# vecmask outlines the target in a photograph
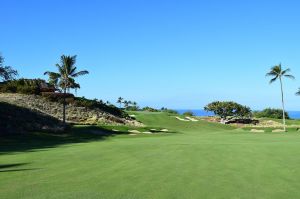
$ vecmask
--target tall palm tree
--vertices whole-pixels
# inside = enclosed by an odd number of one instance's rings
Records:
[[[270,71],[265,75],[268,76],[272,77],[272,78],[269,83],[271,84],[277,80],[279,79],[281,88],[281,93],[282,105],[283,117],[283,121],[284,131],[286,131],[285,113],[284,95],[283,90],[283,80],[282,82],[283,77],[286,77],[291,79],[295,79],[296,78],[292,75],[288,74],[291,70],[289,68],[284,70],[282,68],[281,64],[280,64],[272,67]]]
[[[55,65],[57,66],[58,72],[52,72],[48,71],[43,74],[49,76],[49,81],[53,84],[59,87],[63,92],[64,93],[63,98],[63,121],[65,124],[66,114],[65,115],[66,108],[66,96],[67,90],[71,89],[72,88],[79,88],[79,84],[76,83],[74,79],[76,77],[88,74],[89,72],[85,70],[81,71],[77,71],[77,67],[75,66],[76,62],[76,55],[74,56],[70,56],[62,55],[60,59],[60,63]]]
[[[119,102],[119,108],[121,108],[124,98],[120,97],[119,97],[117,101],[118,104]]]

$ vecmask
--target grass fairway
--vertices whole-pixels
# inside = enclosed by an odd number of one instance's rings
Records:
[[[34,198],[38,199],[45,198],[134,198],[139,199],[180,198],[238,198],[249,199],[258,198],[265,199],[300,198],[300,136],[296,132],[284,133],[253,133],[218,124],[210,123],[204,121],[192,122],[180,121],[168,115],[159,113],[134,113],[139,120],[152,127],[166,128],[177,133],[171,133],[151,135],[123,135],[109,136],[82,134],[86,129],[81,129],[72,136],[55,136],[40,134],[35,134],[16,139],[9,138],[1,139],[0,153],[0,198]]]

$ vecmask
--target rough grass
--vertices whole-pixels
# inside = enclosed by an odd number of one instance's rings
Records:
[[[61,135],[53,135],[36,133],[23,137],[13,137],[1,138],[0,149],[0,198],[141,198],[145,199],[174,198],[271,198],[300,198],[300,174],[299,166],[300,162],[300,136],[297,132],[281,133],[263,133],[255,134],[245,130],[203,121],[195,122],[182,122],[167,114],[155,113],[143,113],[135,112],[137,119],[142,121],[149,126],[167,128],[178,133],[132,136],[122,133],[112,135],[108,132],[102,135],[94,135],[86,132],[97,129],[108,130],[115,127],[76,127],[71,134]]]

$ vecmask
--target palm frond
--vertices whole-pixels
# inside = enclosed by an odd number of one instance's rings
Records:
[[[82,70],[84,71],[80,71],[78,72],[73,74],[72,77],[76,77],[88,74],[90,73],[86,70]]]
[[[285,75],[283,76],[291,79],[295,79],[296,78],[292,75]]]
[[[277,80],[279,76],[275,76],[277,77],[272,78],[269,83],[271,84]]]

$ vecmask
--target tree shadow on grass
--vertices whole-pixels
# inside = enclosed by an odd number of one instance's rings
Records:
[[[0,164],[0,173],[9,172],[24,171],[37,170],[37,168],[14,168],[16,167],[20,167],[28,165],[30,163],[17,163],[13,164]]]
[[[121,134],[128,134],[128,132],[124,132],[120,131],[118,132],[112,131],[102,128],[98,126],[82,126],[78,127],[72,127],[69,132],[63,133],[58,133],[36,132],[11,135],[2,135],[0,139],[0,155],[17,152],[32,152],[37,150],[41,150],[49,148],[53,148],[62,145],[76,143],[82,143],[103,140],[109,137]]]

